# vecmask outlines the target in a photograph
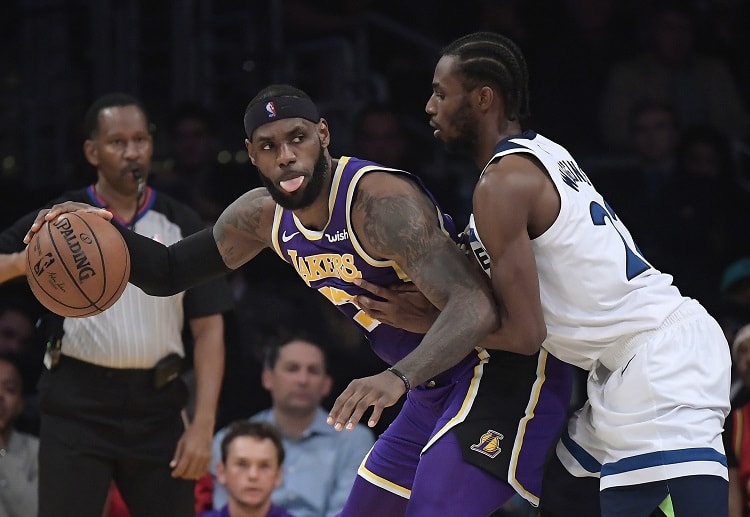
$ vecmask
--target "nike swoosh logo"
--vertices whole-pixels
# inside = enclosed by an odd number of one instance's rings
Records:
[[[289,235],[287,235],[285,231],[282,234],[282,240],[284,243],[288,242],[296,235],[300,233],[301,232],[295,232]]]
[[[633,356],[626,364],[623,368],[621,372],[621,374],[624,374],[625,371],[634,358],[636,356]]]

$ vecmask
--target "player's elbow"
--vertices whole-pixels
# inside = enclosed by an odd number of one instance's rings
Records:
[[[493,350],[501,350],[526,355],[533,355],[539,351],[546,337],[547,333],[546,326],[532,325],[519,327],[515,327],[508,321],[503,321],[501,326],[498,331],[491,333],[482,343],[482,347]]]
[[[542,324],[543,325],[535,325],[518,340],[518,352],[525,355],[535,355],[540,349],[547,336],[547,330],[546,325]]]

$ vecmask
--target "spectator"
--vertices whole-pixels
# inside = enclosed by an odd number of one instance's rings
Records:
[[[171,147],[171,167],[159,172],[152,180],[152,185],[159,190],[170,195],[194,208],[199,214],[207,225],[212,224],[226,205],[248,190],[260,185],[244,167],[218,162],[219,145],[212,113],[201,105],[193,103],[184,103],[177,107],[172,114],[169,126]]]
[[[620,62],[612,67],[603,95],[600,116],[601,129],[608,149],[613,152],[620,152],[627,148],[628,139],[626,122],[628,114],[636,103],[646,99],[672,103],[681,122],[686,127],[701,124],[707,124],[730,135],[735,135],[742,131],[745,123],[745,107],[737,86],[725,62],[719,59],[698,54],[694,40],[696,36],[692,13],[684,6],[684,2],[672,1],[656,3],[655,12],[644,8],[643,19],[647,23],[646,38],[647,48],[631,60]]]
[[[408,155],[411,148],[410,141],[400,117],[393,107],[382,103],[373,103],[366,105],[357,112],[353,123],[354,137],[354,155],[390,167],[406,170],[412,170],[416,160]]]
[[[689,128],[682,135],[676,149],[674,173],[671,180],[664,187],[662,210],[669,227],[662,236],[666,240],[673,258],[670,270],[683,293],[700,300],[711,313],[717,312],[720,302],[719,293],[716,287],[719,283],[722,269],[734,256],[740,254],[742,249],[736,242],[742,239],[735,239],[736,227],[745,227],[748,223],[745,205],[733,183],[734,174],[729,139],[721,132],[707,126]],[[694,273],[701,270],[700,276]]]
[[[262,422],[237,421],[230,425],[221,443],[221,458],[217,466],[217,478],[228,494],[228,503],[220,509],[203,513],[199,517],[295,517],[284,509],[272,503],[271,496],[273,490],[281,485],[283,477],[282,468],[285,456],[281,435],[272,425]]]
[[[353,125],[354,135],[354,155],[386,166],[409,171],[418,174],[446,211],[458,219],[468,218],[468,208],[471,202],[471,182],[466,180],[464,172],[458,167],[446,164],[434,165],[424,165],[424,151],[414,152],[417,135],[408,131],[405,118],[394,106],[386,103],[373,102],[362,107],[355,116]],[[435,143],[427,139],[416,147],[430,149]],[[430,133],[426,132],[425,136],[429,139]]]
[[[281,433],[287,458],[284,468],[284,478],[272,496],[273,502],[299,517],[330,517],[341,511],[356,477],[358,467],[374,442],[373,434],[362,425],[348,433],[339,433],[326,423],[327,413],[320,403],[330,392],[332,381],[327,372],[326,354],[322,346],[300,334],[293,337],[283,337],[267,349],[262,376],[263,386],[271,393],[272,407],[253,416],[250,420],[274,424]],[[220,446],[227,430],[223,429],[216,434],[214,441],[212,473],[218,475],[217,464],[222,456]],[[227,492],[220,484],[214,483],[214,508],[219,509],[227,503]]]
[[[113,478],[132,514],[139,517],[194,516],[193,481],[207,471],[210,461],[211,442],[223,367],[223,312],[231,307],[231,299],[223,280],[166,298],[151,297],[130,284],[116,304],[103,313],[88,318],[55,318],[57,325],[50,326],[49,369],[43,372],[39,385],[41,421],[39,461],[39,514],[46,516],[100,517]],[[64,193],[62,198],[83,200],[113,212],[115,223],[164,242],[174,242],[202,228],[199,216],[189,208],[147,186],[153,148],[146,112],[138,100],[125,94],[108,94],[96,100],[86,113],[84,155],[97,170],[97,181],[87,188]],[[182,412],[187,400],[187,389],[181,379],[170,376],[180,372],[187,351],[182,339],[183,323],[187,321],[193,338],[197,389],[197,408],[193,419],[185,423]],[[23,250],[23,239],[38,212],[33,212],[0,234],[0,252],[10,254]],[[23,272],[24,264],[6,264],[0,275]]]
[[[746,322],[750,322],[750,257],[743,257],[732,262],[723,270],[720,285],[720,293],[722,306],[720,311],[722,319],[721,323],[729,343],[733,342],[739,329]]]
[[[710,53],[719,56],[727,61],[738,84],[740,92],[744,95],[745,104],[750,103],[750,71],[746,65],[750,46],[750,35],[746,29],[750,21],[750,4],[744,0],[709,0],[696,2],[701,20],[699,27],[702,34],[701,45]]]
[[[729,517],[750,517],[750,403],[750,399],[745,398],[741,403],[734,407],[726,421],[723,435],[729,474]],[[732,344],[732,352],[733,364],[739,375],[746,392],[750,387],[750,325],[745,325],[738,332]]]
[[[43,345],[36,325],[42,310],[40,305],[34,300],[25,283],[12,283],[0,285],[0,354],[12,354],[17,357],[24,388],[24,401],[22,413],[18,417],[15,424],[17,429],[38,436],[39,432],[39,414],[36,385],[42,370]]]
[[[35,321],[31,315],[19,305],[11,303],[4,303],[0,302],[0,353],[22,354],[31,345],[36,332],[35,325]]]
[[[658,269],[669,270],[673,258],[665,241],[669,232],[674,231],[663,214],[665,203],[670,194],[665,188],[674,178],[676,154],[680,136],[680,125],[670,104],[645,99],[634,106],[629,116],[630,156],[614,166],[591,176],[604,198],[626,224],[643,252]]]
[[[35,436],[18,431],[14,425],[24,406],[22,374],[16,356],[3,352],[0,356],[0,452],[0,515],[7,517],[35,517],[37,513],[38,456],[39,442]]]
[[[536,105],[533,113],[534,125],[539,132],[554,140],[564,139],[574,155],[586,157],[600,156],[606,151],[601,132],[591,130],[598,126],[598,108],[612,63],[624,59],[633,47],[632,24],[624,3],[613,0],[566,0],[562,2],[549,2],[547,16],[535,18],[535,23],[541,23],[534,33],[536,50],[531,67],[531,97]],[[560,77],[585,77],[587,80],[561,81]],[[559,37],[558,27],[565,27],[565,37]],[[499,30],[504,34],[517,41],[510,32]],[[550,93],[550,85],[554,85],[555,91]],[[554,6],[559,6],[561,11],[556,11]]]

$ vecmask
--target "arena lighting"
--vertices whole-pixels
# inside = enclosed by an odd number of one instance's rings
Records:
[[[232,154],[230,151],[226,150],[222,150],[218,153],[217,157],[217,161],[221,164],[228,164],[232,159]]]
[[[237,151],[234,158],[235,162],[239,164],[244,164],[248,162],[249,161],[249,157],[246,150],[242,149]]]
[[[2,162],[2,169],[4,172],[8,172],[13,170],[15,168],[16,164],[16,160],[14,156],[10,155],[3,158],[1,164]]]

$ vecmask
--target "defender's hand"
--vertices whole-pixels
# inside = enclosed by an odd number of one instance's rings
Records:
[[[336,400],[326,422],[334,426],[334,430],[340,431],[345,428],[349,430],[353,429],[368,408],[373,405],[373,411],[368,423],[368,427],[374,427],[380,419],[384,408],[394,405],[406,391],[403,381],[396,375],[387,370],[376,375],[352,381]]]
[[[367,315],[383,323],[417,333],[426,333],[437,317],[440,312],[416,287],[413,283],[402,284],[389,287],[384,287],[373,284],[362,279],[355,279],[354,284],[366,290],[377,298],[361,295],[355,297],[355,301]]]
[[[69,201],[57,204],[48,209],[41,209],[35,220],[23,240],[24,244],[28,244],[33,236],[42,226],[45,222],[53,220],[63,213],[74,212],[80,210],[95,213],[107,220],[112,220],[113,214],[109,211],[83,203]]]

